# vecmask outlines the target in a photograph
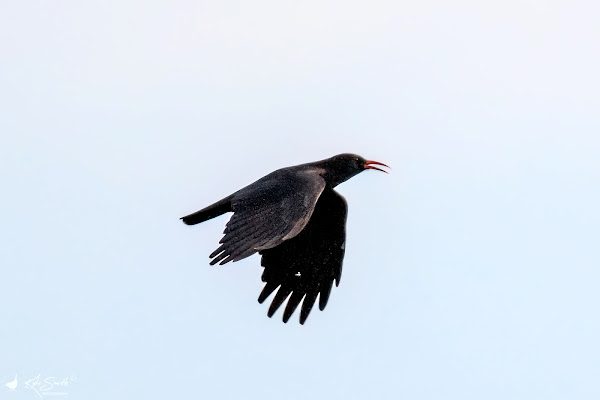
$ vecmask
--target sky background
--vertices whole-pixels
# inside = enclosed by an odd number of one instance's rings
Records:
[[[69,399],[326,399],[600,399],[600,183],[600,2],[575,0],[441,1],[214,1],[23,1],[0,2],[0,305],[0,399],[39,399],[23,382],[36,376],[73,379],[67,388]],[[337,187],[349,203],[345,264],[340,286],[334,289],[325,312],[314,309],[305,326],[299,326],[297,311],[288,324],[281,323],[282,309],[270,320],[256,299],[262,287],[259,256],[217,268],[207,264],[228,218],[224,216],[191,228],[178,220],[278,168],[321,159],[350,151],[392,166],[392,174],[366,172]],[[4,386],[17,374],[20,383],[13,393]]]

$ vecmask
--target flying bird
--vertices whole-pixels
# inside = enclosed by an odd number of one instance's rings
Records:
[[[228,212],[234,212],[226,226],[220,245],[210,256],[212,265],[238,261],[258,252],[262,256],[261,264],[264,268],[262,279],[265,285],[257,300],[262,303],[279,287],[266,314],[271,317],[289,296],[282,319],[286,323],[301,302],[300,323],[304,324],[318,296],[320,310],[325,310],[333,284],[339,285],[345,248],[345,228],[347,213],[347,204],[343,196],[334,190],[336,186],[365,170],[370,169],[386,172],[374,165],[389,167],[383,163],[367,160],[355,154],[341,154],[325,160],[279,169],[217,202],[196,212],[181,218],[186,225],[195,225]]]

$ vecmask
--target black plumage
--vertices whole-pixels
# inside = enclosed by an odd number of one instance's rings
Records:
[[[338,287],[341,276],[342,265],[345,249],[345,227],[347,212],[347,204],[343,197],[331,189],[326,189],[321,195],[310,220],[304,229],[295,237],[271,249],[260,251],[262,258],[261,263],[264,268],[262,279],[266,284],[259,298],[259,302],[263,302],[277,287],[281,286],[268,311],[269,317],[273,314],[285,299],[280,293],[293,293],[288,302],[282,320],[286,323],[304,296],[306,296],[301,309],[300,322],[304,323],[315,301],[318,293],[320,297],[319,307],[322,311],[326,306],[334,281]]]
[[[368,161],[359,156],[351,154],[343,154],[325,160],[277,170],[227,197],[197,212],[181,218],[188,225],[197,224],[227,212],[234,212],[224,231],[219,247],[210,256],[212,265],[241,260],[257,252],[262,255],[261,263],[264,268],[262,279],[266,284],[258,299],[261,304],[279,287],[267,313],[270,318],[289,296],[282,320],[286,323],[301,302],[300,321],[303,325],[319,295],[319,309],[325,309],[334,281],[339,286],[345,245],[345,225],[347,213],[346,200],[334,190],[336,186],[366,169],[374,169],[386,172],[372,165],[386,165],[375,161]]]

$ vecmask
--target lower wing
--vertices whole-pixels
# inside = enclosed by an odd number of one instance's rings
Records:
[[[319,294],[319,307],[322,311],[327,304],[334,280],[338,287],[341,276],[343,259],[345,250],[345,228],[347,213],[347,205],[345,199],[335,191],[326,189],[318,199],[313,213],[305,228],[296,236],[273,248],[260,251],[262,256],[261,265],[265,268],[262,279],[266,284],[258,299],[261,304],[279,287],[268,311],[268,316],[271,317],[291,293],[282,320],[286,323],[300,303],[304,299],[300,314],[300,323],[304,324]]]

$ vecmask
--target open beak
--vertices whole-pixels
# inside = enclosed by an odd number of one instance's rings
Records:
[[[391,168],[385,164],[375,161],[371,161],[367,160],[365,164],[364,169],[372,169],[380,171],[385,173],[389,173],[388,172],[384,170],[373,166],[374,165],[380,165],[389,168]]]

